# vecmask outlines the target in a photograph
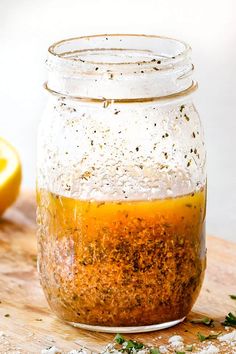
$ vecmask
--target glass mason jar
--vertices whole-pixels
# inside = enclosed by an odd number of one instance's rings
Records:
[[[76,326],[88,329],[111,332],[138,332],[165,328],[181,322],[192,308],[201,288],[205,267],[205,214],[206,192],[205,152],[202,127],[191,96],[197,86],[191,77],[193,69],[190,56],[190,47],[182,42],[164,37],[137,35],[100,35],[60,41],[50,47],[47,61],[48,81],[44,86],[51,95],[39,129],[37,177],[38,265],[42,286],[51,308],[61,319]]]

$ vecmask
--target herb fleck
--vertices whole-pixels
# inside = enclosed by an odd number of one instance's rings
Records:
[[[138,349],[142,349],[144,346],[144,344],[136,341],[130,340],[129,340],[125,342],[124,345],[124,349],[129,349],[133,350],[133,349],[137,350]]]
[[[150,350],[150,354],[161,354],[161,353],[158,348],[151,348]]]
[[[147,353],[152,354],[161,354],[158,348],[154,347],[150,347],[152,348],[146,346],[142,343],[137,341],[131,340],[126,340],[122,335],[118,334],[117,334],[114,339],[114,342],[120,346],[120,348],[114,347],[117,353],[118,352],[130,354],[134,353],[139,352],[140,349],[148,349]]]
[[[198,337],[198,339],[202,342],[206,340],[217,339],[217,338],[221,333],[221,332],[209,334],[207,335],[201,334],[199,331],[197,335]]]
[[[180,108],[180,112],[182,113],[184,108],[186,107],[183,105],[181,105]]]
[[[236,300],[236,295],[229,295],[231,299]]]
[[[114,341],[118,344],[123,344],[125,341],[124,337],[122,335],[118,334],[117,333],[114,339]]]
[[[168,159],[168,153],[166,152],[164,152],[165,159]]]
[[[110,104],[110,101],[108,100],[104,100],[103,104],[103,108],[107,108]]]
[[[236,325],[236,316],[232,313],[230,312],[225,318],[224,322],[222,324],[225,326],[230,326],[235,327]]]
[[[184,116],[186,120],[187,121],[191,120],[190,119],[185,113]]]
[[[207,317],[205,317],[198,319],[194,319],[190,320],[191,323],[196,324],[203,324],[207,326],[213,327],[214,326],[214,322],[213,319],[211,319]]]
[[[81,179],[83,179],[88,180],[92,175],[92,173],[88,171],[86,171],[81,175]]]

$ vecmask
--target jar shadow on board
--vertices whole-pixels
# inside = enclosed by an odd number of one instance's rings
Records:
[[[177,40],[155,36],[133,35],[99,35],[71,39],[58,42],[50,47],[47,60],[48,82],[44,85],[50,96],[39,129],[38,147],[37,180],[38,264],[42,287],[52,311],[61,319],[77,327],[107,332],[139,332],[166,328],[181,322],[190,311],[199,293],[204,276],[206,255],[204,222],[205,218],[206,192],[205,151],[202,126],[193,101],[193,94],[198,85],[192,79],[193,67],[190,56],[190,46]]]

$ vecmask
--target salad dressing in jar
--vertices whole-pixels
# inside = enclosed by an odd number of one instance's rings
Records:
[[[193,68],[190,57],[190,49],[185,43],[172,39],[153,36],[129,35],[102,35],[69,39],[50,46],[47,63],[49,78],[45,87],[51,94],[39,129],[37,178],[38,263],[42,287],[52,309],[61,319],[78,327],[108,332],[132,332],[149,331],[169,327],[182,321],[191,309],[200,291],[205,269],[205,214],[206,192],[205,153],[202,129],[198,114],[192,100],[196,84],[191,77]]]

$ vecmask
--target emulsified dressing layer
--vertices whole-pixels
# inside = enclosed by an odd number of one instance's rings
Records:
[[[155,324],[180,319],[190,311],[199,293],[202,284],[205,267],[205,248],[204,239],[205,203],[206,193],[205,189],[180,197],[146,201],[86,201],[72,199],[51,193],[40,188],[37,193],[38,205],[37,217],[39,226],[38,231],[39,267],[42,285],[49,303],[58,316],[67,321],[94,325],[117,326],[137,326]]]

